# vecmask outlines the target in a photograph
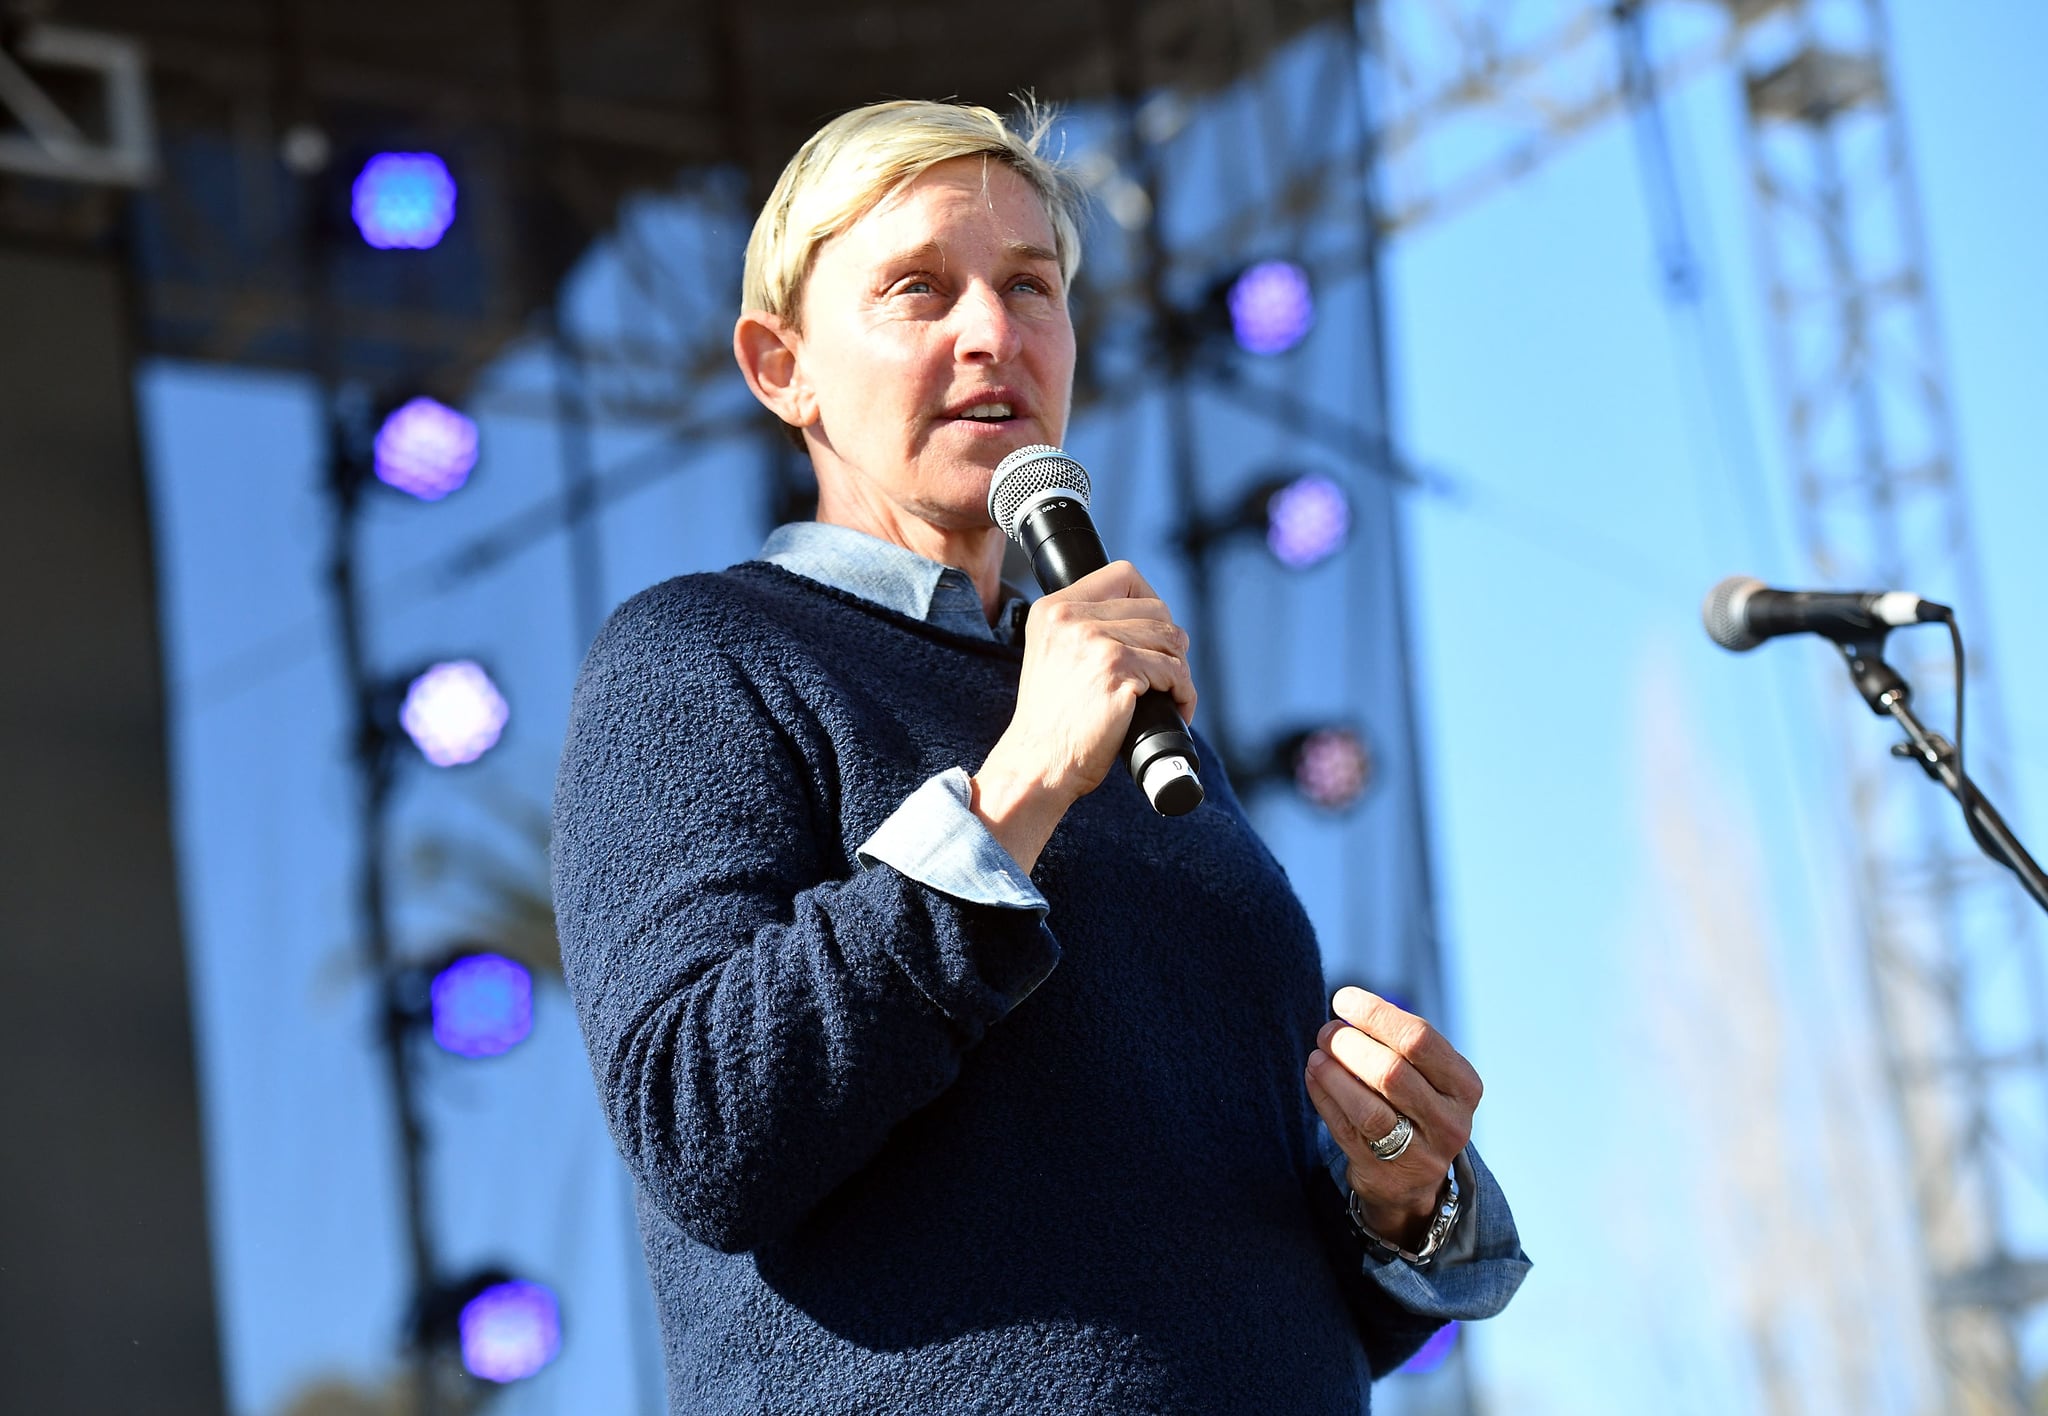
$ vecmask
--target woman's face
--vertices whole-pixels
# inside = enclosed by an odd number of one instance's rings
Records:
[[[993,469],[1005,454],[1031,443],[1060,443],[1071,399],[1075,344],[1050,221],[1038,196],[1021,176],[999,161],[965,157],[940,164],[819,248],[802,297],[802,333],[794,338],[798,379],[810,392],[816,420],[809,426],[821,479],[840,476],[845,493],[950,530],[987,527],[986,496]]]

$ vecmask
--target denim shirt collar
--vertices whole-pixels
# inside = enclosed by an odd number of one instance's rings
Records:
[[[1004,598],[996,626],[990,627],[971,578],[957,568],[946,566],[901,547],[847,527],[817,522],[798,522],[778,526],[768,537],[758,557],[793,573],[950,631],[1013,645],[1021,643],[1023,617],[1029,606],[1021,592],[1006,583],[1001,587]]]

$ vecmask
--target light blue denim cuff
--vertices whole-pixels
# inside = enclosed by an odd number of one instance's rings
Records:
[[[1377,1259],[1368,1248],[1363,1273],[1376,1282],[1405,1310],[1446,1321],[1469,1321],[1493,1317],[1507,1305],[1532,1265],[1522,1248],[1505,1195],[1470,1145],[1453,1160],[1461,1195],[1460,1216],[1447,1243],[1428,1266],[1419,1268],[1397,1258]],[[1323,1123],[1318,1122],[1318,1146],[1326,1168],[1349,1202],[1348,1159]]]
[[[1049,904],[1027,875],[971,809],[971,785],[965,769],[955,768],[937,774],[912,793],[855,851],[864,868],[881,862],[933,889],[970,903],[1037,911],[1042,920]]]

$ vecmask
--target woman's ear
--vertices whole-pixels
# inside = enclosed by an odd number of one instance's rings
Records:
[[[762,404],[791,427],[809,427],[817,418],[815,397],[801,370],[800,341],[781,318],[763,310],[744,311],[736,322],[733,338],[734,357],[751,391]]]

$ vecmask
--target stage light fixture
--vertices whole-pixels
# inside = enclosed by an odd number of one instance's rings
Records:
[[[1301,570],[1315,566],[1341,550],[1351,530],[1351,509],[1348,495],[1341,484],[1325,474],[1286,469],[1253,482],[1222,514],[1198,517],[1180,531],[1182,547],[1191,555],[1201,556],[1237,538],[1261,537],[1277,562],[1290,569]]]
[[[471,659],[436,663],[410,681],[398,714],[400,726],[425,758],[435,766],[447,767],[474,762],[497,743],[509,717],[509,707],[485,670]]]
[[[1305,338],[1314,322],[1314,298],[1308,271],[1288,260],[1267,260],[1249,266],[1231,281],[1224,296],[1233,335],[1239,346],[1251,355],[1276,356],[1293,348]]]
[[[351,215],[365,242],[377,249],[427,249],[437,245],[454,221],[458,188],[445,163],[436,154],[425,152],[385,152],[372,157],[355,177],[351,193]]]
[[[1265,497],[1265,540],[1274,557],[1289,568],[1306,569],[1328,558],[1342,547],[1350,531],[1350,508],[1347,496],[1335,480],[1310,472],[1278,485]]]
[[[419,396],[402,403],[384,419],[373,440],[373,474],[386,485],[424,501],[437,501],[463,486],[478,460],[479,442],[477,425],[465,415],[429,397]]]
[[[429,991],[431,1032],[437,1044],[450,1053],[469,1058],[495,1057],[506,1053],[530,1035],[533,1023],[533,986],[530,972],[521,963],[490,951],[458,954],[434,975]]]
[[[502,1384],[523,1380],[540,1372],[558,1355],[563,1334],[558,1296],[545,1284],[524,1279],[496,1266],[473,1271],[460,1280],[435,1282],[420,1292],[411,1316],[412,1341],[423,1347],[457,1355],[464,1370],[477,1379]]]
[[[1300,796],[1317,807],[1333,812],[1346,810],[1360,801],[1373,782],[1373,760],[1364,736],[1350,727],[1331,725],[1301,731],[1283,739],[1276,754]]]
[[[561,1339],[559,1306],[554,1292],[545,1285],[522,1279],[506,1279],[485,1286],[461,1306],[457,1325],[464,1368],[480,1379],[502,1384],[533,1377],[558,1355]]]

